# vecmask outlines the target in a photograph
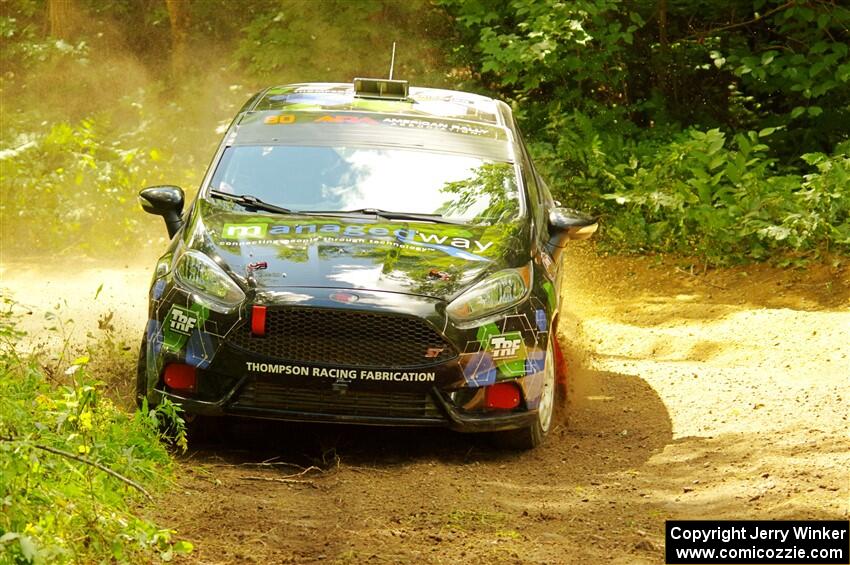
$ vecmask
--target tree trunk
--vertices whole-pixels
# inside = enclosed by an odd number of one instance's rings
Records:
[[[166,0],[166,4],[170,22],[172,46],[171,59],[172,76],[176,77],[185,71],[187,62],[187,42],[190,19],[189,14],[189,0]]]
[[[48,0],[48,5],[49,35],[54,38],[68,41],[72,40],[76,30],[77,19],[78,15],[75,0]]]
[[[678,104],[676,88],[671,83],[672,78],[669,69],[672,64],[671,55],[669,47],[668,28],[668,0],[658,0],[657,9],[658,36],[660,48],[659,64],[657,68],[657,82],[656,86],[665,97],[673,96],[674,103]]]

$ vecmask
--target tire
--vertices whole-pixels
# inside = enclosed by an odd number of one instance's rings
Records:
[[[147,365],[146,361],[147,339],[147,335],[145,335],[142,340],[137,365],[137,374],[135,392],[136,390],[136,403],[138,408],[141,408],[143,399],[147,396],[147,378],[146,373]]]
[[[497,447],[515,450],[529,450],[537,447],[542,444],[551,428],[555,418],[555,413],[564,396],[559,391],[557,379],[557,365],[555,359],[555,345],[550,337],[550,341],[546,354],[544,364],[544,380],[540,403],[537,413],[538,417],[532,425],[518,429],[495,432],[492,437]]]
[[[202,446],[206,444],[214,444],[220,441],[226,430],[224,418],[220,417],[197,415],[199,414],[184,413],[183,415],[186,426],[186,431],[189,444],[193,447]]]

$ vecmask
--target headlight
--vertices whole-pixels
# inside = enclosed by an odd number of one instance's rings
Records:
[[[169,271],[171,265],[172,259],[172,253],[167,253],[158,260],[154,272],[153,279],[155,280],[160,278],[166,275]]]
[[[199,302],[213,310],[226,313],[242,302],[245,298],[245,294],[240,288],[210,257],[196,250],[188,250],[179,258],[175,271],[176,278],[182,285],[195,292],[195,297]]]
[[[478,319],[505,309],[523,300],[527,294],[530,283],[531,269],[530,264],[523,268],[502,270],[488,277],[475,285],[449,304],[446,311],[452,319],[460,323]]]

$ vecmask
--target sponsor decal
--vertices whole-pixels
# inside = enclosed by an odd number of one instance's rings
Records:
[[[199,322],[197,313],[173,304],[168,315],[169,322],[168,326],[172,332],[188,336],[198,326]]]
[[[268,225],[264,223],[234,224],[227,223],[222,227],[222,237],[227,239],[236,240],[246,238],[259,238],[266,237]]]
[[[357,243],[367,240],[373,243],[403,248],[421,249],[426,248],[444,252],[460,259],[476,261],[490,261],[477,253],[485,253],[491,248],[494,242],[483,243],[479,240],[464,237],[427,233],[411,228],[401,228],[393,230],[385,227],[344,224],[340,223],[310,224],[279,224],[271,225],[262,223],[234,224],[227,223],[223,226],[221,236],[224,241],[218,242],[222,245],[242,245],[255,244],[283,245],[311,240],[320,240],[330,242]],[[262,239],[268,237],[274,239]]]
[[[493,129],[485,127],[478,127],[463,123],[447,122],[442,122],[420,119],[392,118],[386,118],[381,121],[385,125],[389,125],[399,127],[421,129],[433,129],[455,133],[460,133],[470,135],[476,135],[480,136],[494,133]]]
[[[492,354],[494,361],[507,361],[521,358],[525,359],[526,353],[523,339],[521,333],[519,331],[496,335],[490,335],[487,349]]]
[[[295,122],[296,118],[294,114],[282,114],[275,116],[269,116],[264,119],[264,123],[270,125],[281,124],[279,125],[291,124]]]
[[[434,372],[381,371],[361,369],[348,369],[313,367],[298,365],[254,362],[246,361],[246,367],[247,371],[269,374],[304,376],[323,378],[371,381],[420,382],[434,382],[436,377]]]
[[[359,124],[368,124],[373,125],[378,123],[375,119],[368,117],[363,117],[343,115],[325,115],[314,120],[315,123],[336,123]]]
[[[200,333],[208,316],[208,309],[196,304],[189,307],[185,307],[173,304],[166,315],[162,323],[162,345],[166,350],[174,352],[181,351],[190,339]]]
[[[539,347],[538,332],[525,314],[508,315],[500,321],[486,324],[478,328],[475,340],[468,341],[460,357],[460,363],[463,368],[465,380],[471,386],[481,386],[492,383],[500,379],[526,376],[542,370],[542,357],[538,352]],[[539,356],[541,363],[537,362]]]
[[[379,125],[407,129],[430,130],[481,137],[484,136],[495,139],[505,139],[504,130],[491,123],[472,124],[466,121],[460,122],[452,118],[446,119],[415,117],[410,118],[382,116],[378,114],[366,115],[361,111],[360,115],[351,113],[341,114],[325,114],[315,117],[314,111],[301,111],[291,108],[291,113],[266,116],[263,120],[264,125],[285,125],[297,123],[306,123],[323,124],[327,123],[359,125]],[[308,97],[294,95],[277,95],[269,98],[277,102],[284,102],[284,106],[293,106],[297,104],[315,106],[318,110],[329,101],[318,98],[312,99]],[[398,113],[398,102],[388,104],[384,113]],[[470,119],[470,115],[464,108],[461,117],[465,120]],[[337,102],[344,104],[344,99]]]

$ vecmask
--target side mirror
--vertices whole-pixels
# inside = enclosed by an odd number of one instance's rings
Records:
[[[598,218],[573,209],[561,207],[557,207],[550,210],[549,215],[549,219],[550,233],[553,237],[559,235],[566,235],[566,239],[573,240],[584,240],[589,238],[595,233],[598,228]]]
[[[550,210],[548,219],[550,239],[546,246],[553,257],[558,256],[569,240],[584,240],[590,238],[598,227],[598,219],[582,212],[564,207],[557,207]]]
[[[173,237],[182,225],[182,220],[181,216],[184,204],[184,193],[182,189],[176,186],[167,185],[144,188],[139,194],[139,200],[143,210],[151,214],[162,216],[165,222],[169,237]]]

